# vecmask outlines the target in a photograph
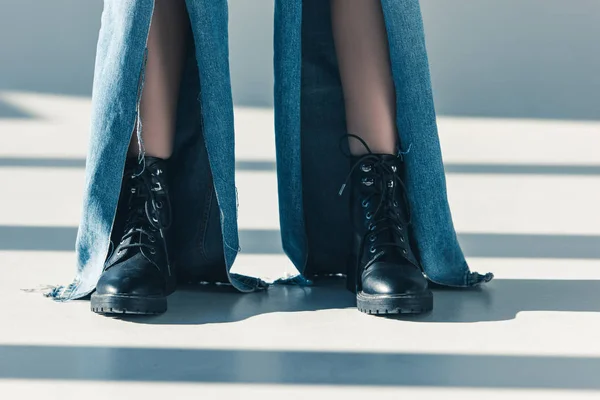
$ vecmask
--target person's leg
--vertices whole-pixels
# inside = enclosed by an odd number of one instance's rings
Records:
[[[158,314],[167,310],[167,296],[174,291],[176,282],[168,253],[168,233],[171,222],[171,209],[167,179],[167,159],[171,156],[175,131],[177,105],[189,26],[185,0],[156,0],[148,41],[148,55],[138,123],[132,137],[121,190],[122,205],[118,210],[113,227],[114,249],[96,286],[96,290],[91,299],[91,307],[94,312],[105,314]],[[141,133],[141,142],[137,132]]]
[[[185,51],[189,33],[188,17],[184,0],[156,0],[148,41],[148,56],[145,74],[145,81],[141,100],[140,113],[142,124],[142,139],[145,155],[166,159],[171,156],[173,139],[175,131],[176,113]],[[134,155],[138,154],[140,150],[137,135],[133,134],[129,152]]]
[[[387,34],[380,0],[331,0],[333,31],[345,101],[350,150],[353,156],[353,165],[349,179],[352,183],[351,198],[355,264],[350,266],[348,272],[349,287],[356,292],[358,310],[371,314],[423,313],[433,308],[432,294],[411,247],[410,212],[406,190],[402,180],[404,172],[403,158],[399,155],[396,116],[395,88],[392,75]]]
[[[395,91],[391,71],[388,40],[380,0],[331,0],[333,31],[346,107],[348,133],[362,137],[374,153],[383,154],[395,154],[397,150],[396,110]],[[363,154],[366,150],[358,140],[350,140],[350,149],[353,154]]]

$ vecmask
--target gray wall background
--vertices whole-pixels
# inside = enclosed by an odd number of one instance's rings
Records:
[[[422,0],[438,113],[446,115],[600,120],[600,0]],[[0,90],[17,90],[89,96],[91,92],[95,47],[102,4],[101,0],[0,0]],[[240,105],[272,106],[272,0],[230,0],[232,76],[236,103]],[[9,116],[10,110],[0,104],[0,116]]]

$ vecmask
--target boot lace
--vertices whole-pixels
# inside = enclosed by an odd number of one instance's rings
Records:
[[[171,217],[171,207],[166,207],[168,213],[167,222],[161,221],[160,215],[165,205],[162,200],[157,199],[157,192],[167,190],[161,186],[160,182],[152,182],[152,173],[148,171],[144,171],[141,175],[131,174],[129,187],[130,191],[130,196],[128,204],[129,209],[127,218],[124,228],[124,235],[122,236],[118,251],[119,252],[132,248],[147,248],[151,254],[156,254],[156,248],[146,243],[142,240],[142,235],[145,235],[150,243],[155,243],[157,239],[155,235],[157,233],[162,237],[163,231],[169,228]],[[128,239],[133,239],[130,243],[124,244]],[[168,196],[164,196],[166,201],[168,201]]]
[[[386,247],[399,249],[403,257],[407,258],[409,245],[406,241],[404,233],[411,222],[411,216],[406,187],[397,170],[397,166],[392,163],[373,153],[369,147],[363,139],[354,135],[346,135],[343,139],[350,137],[359,140],[367,150],[367,154],[361,157],[355,162],[339,192],[341,196],[355,171],[360,168],[363,172],[371,174],[375,177],[363,177],[361,184],[372,188],[369,194],[361,200],[361,206],[366,210],[365,217],[369,222],[368,231],[363,238],[361,249],[365,250],[365,241],[371,243],[368,250],[373,256],[367,267],[384,255]],[[397,190],[401,191],[402,199],[402,205],[397,200]],[[372,206],[375,202],[374,211]],[[378,240],[383,237],[387,239]]]

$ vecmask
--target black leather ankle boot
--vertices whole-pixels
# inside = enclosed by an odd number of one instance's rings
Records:
[[[167,184],[165,160],[147,156],[141,166],[136,159],[130,159],[127,163],[121,195],[123,202],[117,213],[116,221],[115,226],[120,225],[120,241],[106,264],[91,300],[91,311],[103,314],[158,314],[167,311],[167,296],[175,290],[175,277],[170,265],[167,247],[167,231],[171,223],[171,209]]]
[[[433,294],[428,288],[428,283],[412,250],[409,230],[410,212],[405,189],[401,176],[403,169],[402,158],[394,155],[379,155],[370,153],[361,157],[352,157],[353,167],[349,177],[351,185],[351,207],[353,226],[354,254],[348,270],[348,288],[356,293],[358,310],[370,314],[417,314],[431,311],[433,307]]]

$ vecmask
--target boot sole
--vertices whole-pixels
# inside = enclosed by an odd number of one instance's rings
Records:
[[[359,292],[356,297],[358,310],[364,313],[372,315],[416,314],[422,314],[432,311],[433,307],[433,295],[431,291],[427,291],[419,294],[405,295],[370,295]]]
[[[91,297],[91,310],[96,313],[106,315],[112,314],[119,315],[156,315],[161,314],[167,311],[167,297],[144,297],[113,295],[99,295],[95,293]]]

